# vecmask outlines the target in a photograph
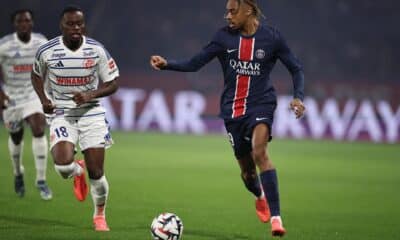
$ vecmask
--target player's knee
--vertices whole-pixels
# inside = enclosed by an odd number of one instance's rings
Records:
[[[45,134],[45,127],[43,126],[38,126],[40,125],[31,128],[33,137],[38,138],[43,137]]]
[[[69,163],[71,164],[63,165],[59,165],[55,164],[55,169],[60,175],[62,177],[65,179],[70,178],[72,175],[75,169],[75,167],[74,163]]]
[[[253,158],[256,164],[259,165],[259,163],[261,163],[268,160],[267,152],[266,151],[265,147],[255,147],[253,150]]]
[[[23,130],[21,130],[15,133],[10,134],[11,139],[12,141],[15,145],[19,145],[22,141],[23,137]]]
[[[37,138],[41,138],[41,137],[45,136],[45,134],[44,129],[41,130],[36,132],[32,132],[33,137]]]
[[[104,173],[103,169],[97,168],[99,169],[88,170],[89,178],[93,180],[97,180],[103,177]]]
[[[253,170],[248,170],[242,171],[241,175],[242,175],[243,180],[252,179],[253,179],[257,177],[257,173],[255,169]]]
[[[68,165],[74,162],[74,152],[69,150],[67,151],[63,150],[61,151],[53,147],[52,151],[51,151],[53,159],[55,163],[55,165]]]
[[[243,180],[243,181],[248,182],[253,180],[257,178],[257,174],[255,170],[246,170],[248,171],[243,171],[241,172],[241,176]]]

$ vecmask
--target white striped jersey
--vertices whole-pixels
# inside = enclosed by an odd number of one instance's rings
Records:
[[[30,41],[27,44],[18,39],[16,32],[0,39],[0,62],[3,74],[3,80],[4,82],[3,89],[5,93],[10,99],[10,104],[15,105],[20,105],[30,101],[33,99],[38,98],[31,83],[31,75],[32,67],[35,58],[35,54],[39,47],[48,40],[41,34],[32,32]]]
[[[103,82],[108,82],[113,80],[119,76],[118,68],[113,59],[103,45],[93,39],[83,36],[83,42],[79,49],[73,51],[66,47],[63,42],[62,35],[49,41],[37,50],[33,71],[45,81],[45,92],[48,98],[52,101],[56,108],[56,114],[71,115],[83,111],[83,114],[99,104],[99,99],[95,99],[88,103],[82,105],[78,107],[72,98],[74,92],[84,92],[97,89],[99,84],[99,79]]]

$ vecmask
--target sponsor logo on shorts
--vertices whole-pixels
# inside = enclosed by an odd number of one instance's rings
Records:
[[[256,120],[257,121],[267,120],[269,118],[265,117],[257,117]]]

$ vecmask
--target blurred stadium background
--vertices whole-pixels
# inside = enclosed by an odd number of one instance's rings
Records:
[[[86,11],[88,34],[103,43],[111,53],[120,67],[120,91],[104,101],[108,109],[108,119],[115,131],[114,138],[117,143],[109,152],[106,169],[112,188],[109,207],[109,222],[113,231],[104,237],[90,231],[90,203],[77,205],[70,192],[70,184],[60,180],[49,163],[49,181],[55,193],[55,198],[50,204],[41,202],[35,191],[29,189],[24,201],[18,201],[12,190],[11,166],[7,149],[7,132],[0,126],[0,239],[149,239],[148,226],[155,215],[162,211],[174,211],[184,219],[186,239],[202,240],[207,239],[269,239],[264,226],[258,223],[253,215],[252,200],[241,185],[238,168],[234,163],[229,145],[224,136],[222,122],[218,118],[219,96],[222,90],[222,76],[218,63],[214,61],[197,73],[156,72],[151,70],[148,63],[150,54],[159,54],[175,58],[190,57],[206,44],[218,28],[225,24],[223,17],[225,2],[208,0],[194,1],[171,0],[139,1],[106,0],[86,1],[45,1],[37,0],[13,1],[5,0],[0,5],[0,37],[13,31],[9,16],[17,8],[31,8],[35,13],[35,31],[43,33],[50,39],[59,35],[59,14],[66,5],[77,4]],[[304,65],[306,80],[306,96],[307,116],[297,123],[287,109],[292,87],[290,75],[279,62],[271,76],[280,95],[273,135],[279,140],[272,142],[271,154],[279,170],[284,214],[286,218],[289,232],[287,239],[400,239],[398,231],[400,167],[400,154],[398,146],[400,139],[400,53],[399,42],[400,2],[391,0],[374,1],[366,0],[312,0],[306,1],[268,0],[259,2],[269,22],[281,30],[292,48]],[[28,185],[34,175],[29,140],[25,140],[25,160]],[[299,141],[290,139],[310,139]],[[173,133],[186,133],[178,136]]]
[[[301,127],[288,115],[286,98],[280,98],[281,103],[277,113],[275,132],[276,137],[319,138],[324,137],[349,140],[361,139],[379,142],[398,142],[400,138],[399,81],[400,69],[398,60],[400,35],[396,25],[400,20],[400,4],[395,1],[311,1],[295,3],[285,0],[259,1],[269,22],[281,29],[290,45],[303,63],[305,71],[308,113]],[[160,130],[164,132],[192,132],[197,133],[222,132],[222,124],[217,118],[222,82],[222,74],[216,61],[196,73],[163,73],[152,71],[148,65],[149,56],[155,53],[175,58],[190,57],[206,44],[216,30],[224,24],[223,16],[225,1],[134,1],[99,1],[75,1],[85,10],[89,35],[99,40],[110,50],[121,70],[121,91],[106,102],[110,109],[108,118],[114,128],[129,130]],[[59,14],[63,7],[74,1],[7,1],[0,10],[0,36],[12,31],[9,19],[10,12],[21,7],[31,7],[36,13],[35,30],[44,33],[49,39],[59,35]],[[292,87],[290,76],[281,64],[277,64],[272,77],[280,95],[290,95]]]

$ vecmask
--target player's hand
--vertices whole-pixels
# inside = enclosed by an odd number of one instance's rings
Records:
[[[7,108],[9,100],[10,100],[8,96],[2,91],[0,91],[0,108],[3,109]]]
[[[161,70],[163,68],[167,66],[167,61],[166,59],[162,57],[157,55],[152,55],[154,56],[151,56],[150,60],[150,64],[153,68],[157,70]]]
[[[54,112],[55,107],[52,102],[48,99],[44,99],[46,100],[42,101],[42,105],[44,113],[49,114],[53,114]]]
[[[303,117],[305,111],[305,107],[303,103],[300,99],[296,98],[292,100],[290,104],[290,108],[295,114],[297,119]]]
[[[92,100],[93,98],[93,94],[90,92],[73,92],[73,95],[72,100],[79,106]]]

